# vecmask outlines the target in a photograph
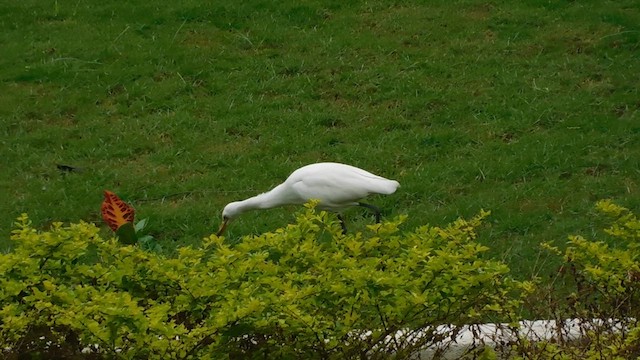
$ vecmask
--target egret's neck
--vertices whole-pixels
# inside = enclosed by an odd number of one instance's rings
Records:
[[[282,184],[269,191],[244,200],[236,202],[239,213],[257,209],[269,209],[290,203],[289,200]]]

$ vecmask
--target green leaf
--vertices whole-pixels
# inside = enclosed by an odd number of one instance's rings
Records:
[[[141,249],[146,251],[155,252],[157,253],[162,252],[162,247],[156,240],[153,236],[149,235],[144,235],[138,239],[138,245],[139,243]]]
[[[135,232],[138,233],[139,233],[144,230],[148,222],[148,218],[146,218],[139,221],[135,224]]]
[[[137,237],[136,232],[132,223],[128,222],[122,225],[117,229],[116,234],[119,240],[122,244],[129,245],[135,244],[137,241]]]

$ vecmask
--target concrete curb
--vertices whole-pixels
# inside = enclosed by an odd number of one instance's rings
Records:
[[[466,325],[458,328],[448,325],[439,326],[435,331],[448,338],[427,348],[414,355],[416,359],[431,359],[437,355],[443,359],[460,359],[471,350],[488,346],[494,349],[498,354],[499,358],[507,358],[516,354],[508,347],[522,337],[531,341],[574,341],[584,337],[589,330],[604,327],[606,331],[619,332],[624,331],[626,327],[623,322],[611,319],[606,320],[598,319],[583,320],[579,319],[568,319],[560,322],[553,320],[529,320],[519,322],[518,328],[505,323],[497,324],[488,324]]]

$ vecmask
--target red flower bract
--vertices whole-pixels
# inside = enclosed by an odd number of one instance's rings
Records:
[[[106,190],[104,192],[105,198],[101,207],[101,211],[103,219],[111,229],[115,232],[119,227],[128,222],[133,223],[135,212],[131,206],[120,199],[117,195],[110,191]]]

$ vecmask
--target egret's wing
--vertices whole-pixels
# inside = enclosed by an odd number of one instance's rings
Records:
[[[314,199],[319,199],[323,208],[342,208],[348,206],[356,205],[358,201],[373,193],[391,194],[398,187],[397,182],[380,177],[360,169],[346,165],[329,163],[325,164],[316,164],[316,166],[303,168],[293,173],[287,181],[295,192],[302,198],[307,200]]]

